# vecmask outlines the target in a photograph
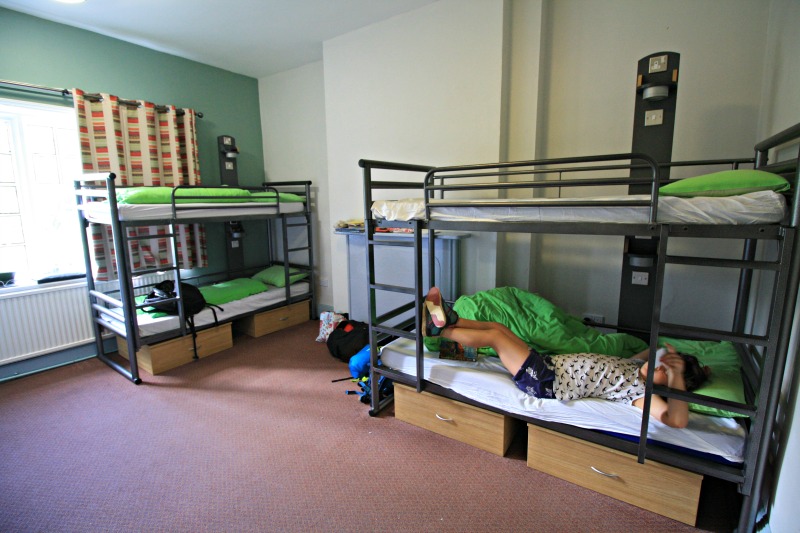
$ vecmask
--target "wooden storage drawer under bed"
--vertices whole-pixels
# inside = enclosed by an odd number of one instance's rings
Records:
[[[154,344],[142,346],[137,353],[137,360],[139,368],[155,375],[188,363],[194,359],[194,349],[192,335],[188,335],[179,337]],[[196,341],[198,357],[202,358],[232,347],[233,343],[231,324],[227,323],[215,327],[198,331]],[[126,340],[117,336],[118,351],[123,357],[128,358],[128,352]]]
[[[504,456],[519,425],[516,419],[426,392],[418,393],[415,389],[395,383],[394,390],[395,418],[471,445],[500,456]]]
[[[635,456],[529,424],[527,459],[527,466],[625,502],[690,525],[695,525],[703,476],[651,461],[640,464]]]
[[[259,337],[271,333],[308,321],[310,318],[310,302],[307,300],[253,315],[236,321],[236,330],[244,333],[252,337]]]

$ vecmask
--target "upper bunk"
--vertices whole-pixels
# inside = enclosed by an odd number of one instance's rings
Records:
[[[645,154],[620,154],[442,167],[434,167],[365,160],[358,162],[364,170],[365,219],[373,222],[374,227],[406,227],[418,223],[429,229],[474,231],[658,236],[662,225],[670,226],[669,232],[683,235],[778,238],[780,225],[797,227],[798,214],[797,187],[788,194],[790,186],[798,182],[797,156],[777,163],[769,163],[777,150],[800,137],[799,123],[758,144],[754,158],[660,164]],[[666,168],[688,177],[675,179],[662,179]],[[401,190],[417,190],[413,198],[402,197]],[[629,194],[630,189],[647,190],[645,194]],[[393,179],[385,179],[389,170]]]
[[[118,222],[123,226],[140,226],[272,218],[294,214],[301,215],[310,213],[310,181],[293,181],[265,183],[260,187],[196,186],[169,186],[117,187],[115,173],[102,174],[88,174],[74,182],[80,212],[88,222],[100,224],[113,224]]]

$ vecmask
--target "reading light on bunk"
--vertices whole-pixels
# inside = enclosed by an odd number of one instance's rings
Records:
[[[663,100],[669,96],[669,87],[665,85],[660,85],[658,86],[654,86],[648,87],[643,90],[643,96],[644,100],[654,101]]]
[[[222,150],[222,151],[226,158],[230,159],[234,159],[238,157],[239,156],[239,152],[238,147],[234,146],[232,147],[227,147]]]
[[[244,235],[245,231],[243,226],[240,221],[231,221],[228,226],[229,234],[231,239],[238,240],[242,239]]]

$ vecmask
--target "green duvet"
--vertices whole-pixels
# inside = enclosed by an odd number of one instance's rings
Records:
[[[460,297],[453,306],[460,316],[468,319],[499,322],[506,325],[530,346],[543,353],[553,354],[570,353],[596,353],[628,357],[647,349],[648,344],[636,337],[623,333],[613,333],[605,334],[584,324],[580,319],[565,312],[541,296],[513,287],[502,287]],[[666,338],[660,338],[659,344],[671,343],[677,350],[695,355],[703,364],[711,367],[712,375],[709,381],[695,392],[712,397],[744,403],[744,393],[738,356],[732,344],[727,342],[694,341]],[[738,417],[742,415],[694,404],[689,405],[693,411],[712,415]],[[437,351],[436,338],[426,338],[426,345],[429,350]],[[485,348],[480,351],[489,355],[495,355],[491,349]]]
[[[480,292],[470,296],[462,296],[456,301],[454,308],[460,316],[470,319],[495,321],[507,325],[515,334],[542,353],[597,353],[627,357],[631,356],[647,348],[647,344],[639,338],[626,334],[602,334],[598,330],[588,327],[579,319],[567,313],[542,297],[513,287],[503,287]]]

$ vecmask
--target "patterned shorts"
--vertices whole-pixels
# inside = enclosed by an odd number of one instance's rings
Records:
[[[555,376],[549,356],[539,354],[536,350],[531,349],[528,357],[514,377],[513,380],[517,387],[524,392],[535,397],[551,399],[555,397],[553,389]]]

